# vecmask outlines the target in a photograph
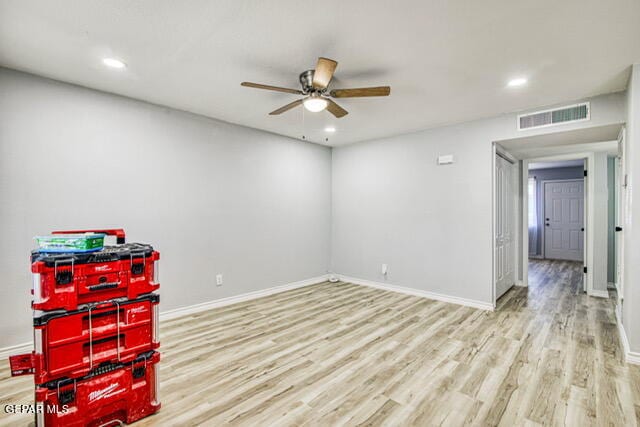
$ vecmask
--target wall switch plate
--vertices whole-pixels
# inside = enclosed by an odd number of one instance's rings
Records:
[[[451,153],[450,155],[442,155],[438,157],[438,164],[441,165],[450,164],[454,163],[454,157]]]
[[[218,286],[222,286],[223,282],[223,275],[221,274],[217,274],[216,277],[216,285]]]

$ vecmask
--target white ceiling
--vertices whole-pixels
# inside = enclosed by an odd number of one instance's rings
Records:
[[[0,2],[0,65],[294,137],[306,136],[308,140],[337,145],[537,107],[625,89],[630,64],[640,61],[640,0],[453,1],[449,0],[364,1],[238,0],[212,1],[126,0],[4,0]],[[318,55],[333,58],[339,62],[333,87],[358,87],[387,84],[392,87],[391,97],[339,100],[351,114],[338,120],[327,112],[307,113],[302,107],[276,117],[266,113],[294,100],[297,96],[240,87],[241,80],[298,88],[298,73],[314,66]],[[110,56],[121,58],[129,65],[123,72],[104,68],[100,59]],[[529,78],[527,87],[506,88],[508,79],[521,76]],[[328,136],[323,130],[326,125],[335,125],[337,132]]]

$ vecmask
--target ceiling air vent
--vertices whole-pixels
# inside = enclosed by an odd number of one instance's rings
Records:
[[[518,130],[524,130],[550,126],[573,122],[590,120],[590,106],[588,102],[582,103],[553,109],[518,115]]]

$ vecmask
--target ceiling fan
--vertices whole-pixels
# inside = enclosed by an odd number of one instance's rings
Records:
[[[268,113],[272,115],[278,115],[296,107],[302,105],[311,112],[319,112],[326,109],[338,119],[349,113],[328,97],[337,98],[366,97],[379,96],[388,96],[390,92],[390,86],[329,90],[328,87],[338,63],[331,59],[319,57],[315,70],[307,70],[300,74],[299,78],[302,90],[285,88],[249,82],[241,82],[242,86],[301,95],[306,96]]]

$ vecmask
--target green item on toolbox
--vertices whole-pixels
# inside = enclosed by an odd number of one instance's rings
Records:
[[[37,236],[35,238],[41,252],[88,252],[101,250],[104,246],[104,240],[105,234],[99,233],[88,233],[84,234],[75,234],[59,235]]]

